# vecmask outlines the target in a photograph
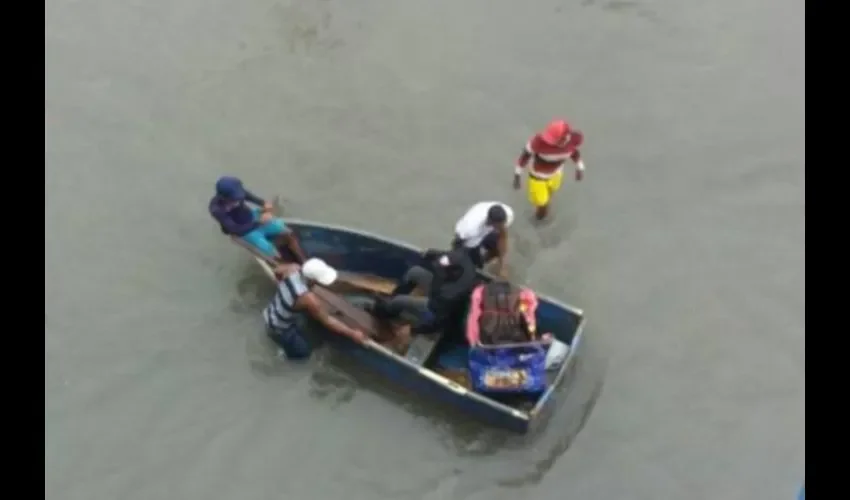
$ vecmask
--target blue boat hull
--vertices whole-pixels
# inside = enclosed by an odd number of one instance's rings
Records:
[[[328,342],[354,359],[408,389],[431,397],[489,424],[519,433],[525,433],[541,423],[555,403],[556,390],[567,380],[580,343],[585,320],[582,311],[541,295],[538,310],[538,330],[552,333],[559,340],[570,346],[570,352],[547,389],[531,411],[522,411],[505,405],[478,394],[423,366],[418,365],[375,343],[364,346],[330,333],[325,336]],[[308,256],[321,258],[341,271],[368,274],[397,281],[413,265],[422,264],[421,250],[402,242],[351,229],[298,220],[287,219],[286,223],[296,234],[303,249]],[[269,266],[259,257],[258,262],[271,276]]]

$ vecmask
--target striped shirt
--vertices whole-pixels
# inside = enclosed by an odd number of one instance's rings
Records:
[[[294,320],[297,313],[295,310],[295,304],[299,297],[307,293],[309,290],[300,272],[296,272],[289,275],[279,282],[275,295],[267,307],[263,310],[263,315],[266,325],[271,328],[279,330],[291,328],[294,324]]]

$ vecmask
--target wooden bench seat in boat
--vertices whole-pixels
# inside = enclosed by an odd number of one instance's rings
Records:
[[[380,321],[367,311],[352,304],[342,296],[322,286],[316,285],[311,290],[329,307],[329,312],[350,327],[359,329],[377,342],[382,343],[393,340],[395,336],[392,325],[387,322]]]
[[[329,309],[330,313],[351,327],[360,329],[374,340],[391,348],[402,354],[413,363],[423,367],[434,351],[442,335],[442,332],[424,335],[417,335],[409,339],[400,337],[395,334],[395,326],[390,322],[380,320],[376,318],[369,312],[353,304],[343,297],[331,290],[320,286],[314,286],[312,290],[326,305]]]
[[[350,327],[359,329],[375,341],[388,347],[401,354],[407,353],[413,356],[410,360],[423,365],[433,351],[439,337],[438,335],[420,336],[414,350],[409,349],[410,342],[396,335],[394,325],[388,322],[378,320],[369,312],[353,304],[339,294],[350,292],[364,292],[387,296],[391,294],[397,284],[394,280],[367,274],[338,271],[337,281],[329,287],[313,286],[312,290],[326,305],[332,315]],[[231,237],[232,241],[250,252],[256,257],[273,266],[273,261],[259,254],[254,248],[238,239]],[[415,289],[412,295],[422,295],[421,290]]]
[[[330,287],[337,291],[342,292],[347,289],[363,291],[364,290],[370,291],[382,295],[390,295],[397,284],[393,281],[382,277],[372,275],[339,271],[337,281]]]

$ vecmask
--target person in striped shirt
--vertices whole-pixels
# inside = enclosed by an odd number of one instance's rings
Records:
[[[319,258],[311,258],[302,265],[292,264],[281,264],[274,269],[279,281],[275,295],[263,312],[263,316],[269,337],[282,349],[288,359],[308,359],[312,352],[312,347],[303,335],[304,319],[308,317],[317,321],[333,333],[346,336],[361,344],[369,338],[361,331],[349,327],[329,314],[317,296],[309,288],[314,282],[324,286],[329,286],[336,281],[337,271]]]

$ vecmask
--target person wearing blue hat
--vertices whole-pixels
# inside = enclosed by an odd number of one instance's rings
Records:
[[[298,262],[305,262],[305,257],[294,235],[286,226],[282,219],[272,215],[273,206],[245,188],[241,180],[231,176],[223,176],[216,181],[215,189],[216,193],[209,203],[209,212],[218,223],[225,234],[239,238],[269,258],[279,258],[282,252],[285,255],[292,254]],[[247,201],[258,206],[249,207]]]

